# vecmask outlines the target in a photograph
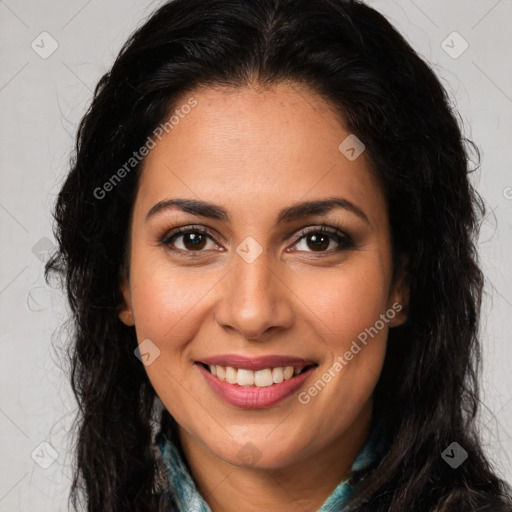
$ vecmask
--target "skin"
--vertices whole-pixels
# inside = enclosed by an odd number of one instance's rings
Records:
[[[161,353],[145,370],[159,398],[179,424],[180,439],[196,485],[214,512],[275,510],[290,511],[318,509],[341,480],[349,476],[351,464],[368,437],[372,411],[371,395],[379,376],[385,355],[388,330],[404,322],[407,293],[402,276],[392,282],[391,242],[386,200],[364,152],[354,162],[346,158],[337,147],[350,133],[326,101],[302,85],[283,83],[263,92],[254,86],[235,89],[204,87],[183,98],[182,105],[192,95],[198,103],[150,152],[145,161],[131,219],[129,272],[120,283],[125,302],[119,318],[127,325],[134,325],[139,343],[149,338]],[[300,404],[295,395],[273,407],[249,410],[235,407],[215,395],[193,362],[208,356],[231,353],[253,356],[275,354],[303,357],[319,364],[299,391],[307,390],[346,352],[361,333],[397,302],[405,307],[307,404]],[[295,203],[334,196],[346,198],[366,213],[368,223],[346,209],[336,208],[327,213],[276,224],[278,211]],[[228,210],[229,221],[205,218],[171,208],[145,221],[146,214],[158,201],[169,198],[198,199],[214,203]],[[173,228],[191,225],[210,228],[217,239],[206,238],[198,251],[186,235],[178,235],[172,242],[177,249],[198,255],[193,259],[171,252],[160,239]],[[319,251],[310,236],[323,224],[339,228],[354,239],[355,248],[347,248],[331,235]],[[247,263],[235,250],[250,235],[264,251],[254,262]],[[248,442],[256,447],[258,455],[252,462],[242,460],[237,454]],[[298,234],[302,228],[312,229],[310,235],[299,239]]]

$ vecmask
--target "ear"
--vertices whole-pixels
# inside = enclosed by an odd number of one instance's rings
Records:
[[[119,318],[125,325],[130,326],[136,325],[135,324],[133,312],[131,305],[131,293],[129,277],[123,269],[120,274],[119,282],[119,286],[123,299],[123,303],[119,305],[118,314]]]
[[[402,325],[407,320],[407,316],[410,295],[409,274],[407,270],[408,260],[406,256],[402,255],[399,259],[398,269],[396,269],[388,300],[388,309],[394,310],[395,314],[389,322],[389,327],[396,327]]]

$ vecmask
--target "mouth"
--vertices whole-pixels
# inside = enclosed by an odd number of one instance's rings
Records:
[[[257,370],[210,364],[199,361],[195,363],[201,366],[212,375],[221,381],[242,387],[264,388],[278,385],[285,381],[292,380],[318,366],[316,363],[301,365],[280,366],[264,368]]]
[[[198,370],[211,390],[226,403],[241,409],[262,409],[277,406],[286,401],[299,391],[313,375],[318,364],[308,361],[300,360],[300,364],[287,358],[288,366],[276,366],[263,368],[262,364],[269,364],[266,362],[252,360],[252,367],[257,366],[255,370],[225,366],[197,361],[194,365]]]

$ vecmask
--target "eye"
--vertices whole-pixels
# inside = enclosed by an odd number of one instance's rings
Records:
[[[309,228],[300,232],[299,237],[292,247],[299,248],[299,250],[306,252],[326,253],[330,254],[354,248],[355,246],[353,239],[348,235],[337,229],[323,225],[316,228]],[[208,242],[212,242],[210,249],[217,249],[221,247],[216,243],[214,235],[210,231],[199,226],[189,226],[174,229],[164,235],[160,241],[166,248],[173,252],[188,256],[199,256],[199,254],[193,254],[204,252],[203,249],[207,249]],[[332,249],[333,241],[336,246]],[[303,243],[303,248],[298,247]]]
[[[209,241],[212,242],[212,250],[218,247],[213,236],[213,234],[203,228],[196,226],[190,226],[183,228],[177,228],[168,233],[161,239],[161,243],[167,247],[170,251],[184,253],[203,252],[204,249]],[[183,239],[176,245],[174,244],[178,239]]]
[[[299,247],[302,242],[304,248],[306,248],[306,252],[312,252],[323,253],[323,252],[334,253],[350,249],[355,247],[353,239],[348,235],[338,230],[323,225],[319,228],[309,229],[301,232],[298,240],[293,247]],[[332,241],[336,246],[332,251]]]

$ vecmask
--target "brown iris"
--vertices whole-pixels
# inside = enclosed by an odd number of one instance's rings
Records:
[[[311,234],[310,236],[309,234],[307,238],[308,242],[308,246],[311,240],[312,244],[311,248],[316,251],[321,250],[326,250],[329,245],[330,236],[323,234]]]
[[[183,238],[183,243],[185,247],[189,250],[199,250],[203,248],[206,242],[206,236],[202,234],[196,233],[186,233],[182,234]]]

